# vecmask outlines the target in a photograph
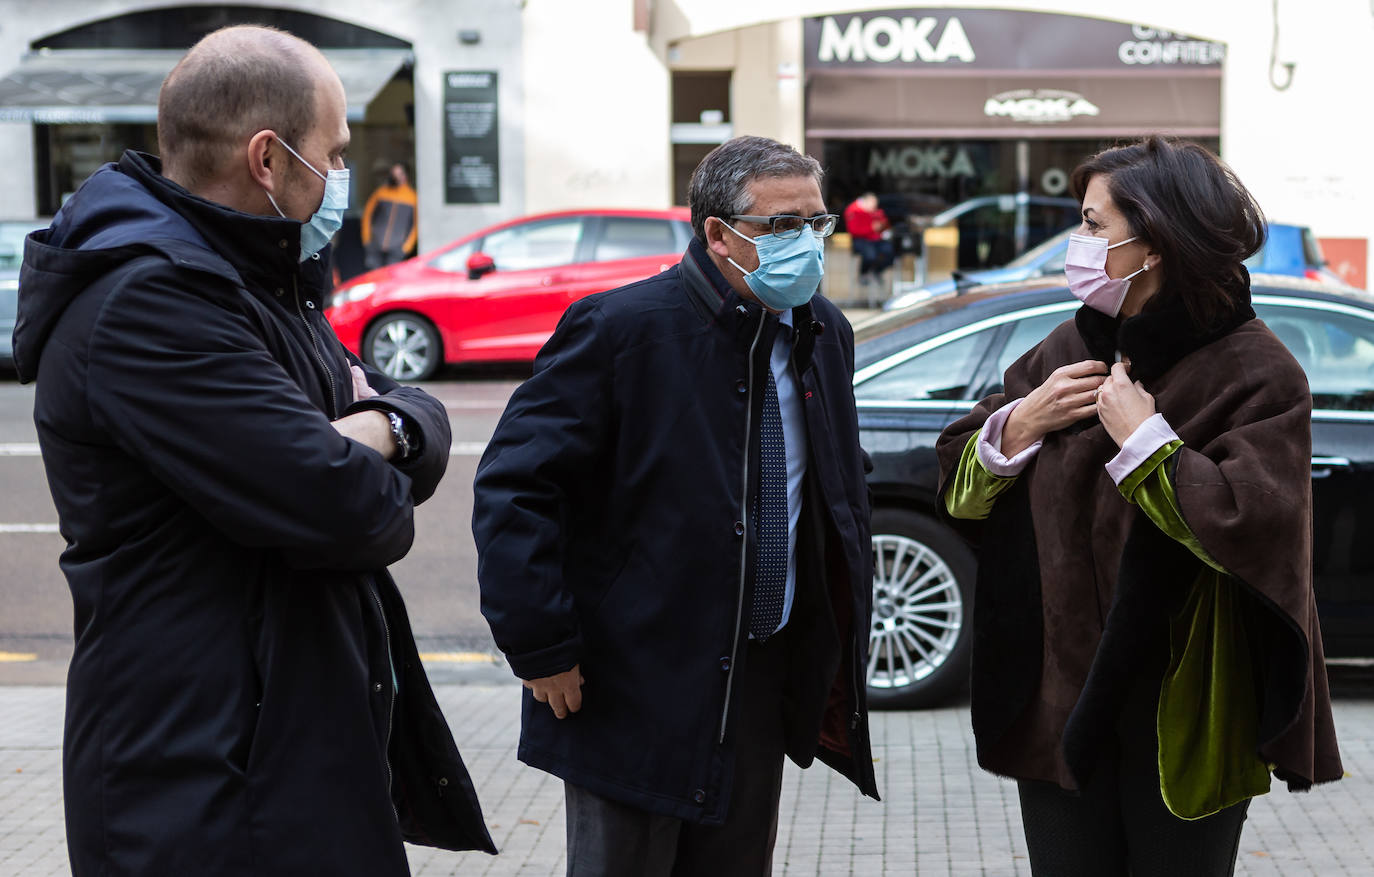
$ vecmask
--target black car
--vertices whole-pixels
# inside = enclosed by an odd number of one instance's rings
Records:
[[[975,557],[967,545],[938,519],[935,510],[939,473],[934,446],[942,430],[988,395],[1000,391],[1004,370],[1080,306],[1069,294],[1062,275],[978,288],[961,294],[946,294],[856,326],[856,393],[861,442],[872,457],[874,589],[868,692],[873,707],[914,708],[936,704],[959,692],[967,682]],[[1256,274],[1252,279],[1254,311],[1294,354],[1307,373],[1314,400],[1312,457],[1315,586],[1326,653],[1331,658],[1374,656],[1374,440],[1374,295],[1296,278]]]

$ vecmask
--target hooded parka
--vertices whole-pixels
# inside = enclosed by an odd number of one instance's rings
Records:
[[[405,555],[413,540],[413,506],[432,495],[446,466],[451,433],[442,403],[369,370],[369,381],[382,395],[354,404],[348,356],[321,315],[327,276],[324,258],[298,262],[300,223],[243,214],[195,196],[160,175],[157,159],[132,152],[96,172],[26,247],[14,344],[20,378],[38,381],[34,414],[48,479],[67,546],[60,561],[74,597],[75,647],[68,678],[63,770],[68,842],[74,875],[407,875],[403,841],[494,852],[466,769],[422,670],[402,599],[385,567]],[[400,413],[421,444],[420,453],[397,465],[335,431],[330,421],[366,408]]]

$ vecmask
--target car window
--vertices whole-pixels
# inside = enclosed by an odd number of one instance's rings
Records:
[[[438,270],[450,273],[459,273],[466,274],[468,270],[467,263],[469,258],[475,251],[479,241],[474,240],[440,254],[430,261],[430,266]]]
[[[1318,240],[1309,227],[1302,227],[1302,243],[1306,262],[1308,266],[1318,268],[1325,267],[1327,262]]]
[[[575,260],[584,224],[580,217],[531,222],[503,229],[487,235],[481,251],[492,258],[497,271],[535,270],[569,264]]]
[[[593,261],[609,261],[675,253],[679,248],[672,220],[631,217],[606,217],[603,221],[600,238],[595,249]]]
[[[1260,250],[1243,262],[1252,271],[1274,273],[1301,276],[1305,270],[1307,257],[1303,250],[1303,243],[1301,229],[1295,226],[1275,224],[1267,226],[1266,240]]]
[[[1374,410],[1374,321],[1345,313],[1292,306],[1256,304],[1256,313],[1293,354],[1307,375],[1313,398],[1313,404],[1316,409],[1367,411]]]
[[[1019,358],[1042,340],[1057,326],[1071,316],[1072,312],[1060,311],[1026,318],[1018,321],[1014,325],[1011,333],[998,358],[996,373],[996,380],[1000,381],[1008,368]]]
[[[855,387],[855,399],[890,401],[946,400],[969,399],[969,385],[996,327],[994,327],[947,342],[908,359],[862,382]]]

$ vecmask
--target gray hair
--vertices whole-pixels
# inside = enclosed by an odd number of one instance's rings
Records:
[[[748,185],[755,179],[812,176],[820,185],[824,172],[819,162],[787,145],[768,138],[753,136],[742,136],[727,141],[709,153],[693,172],[688,189],[688,199],[695,238],[704,245],[706,241],[704,226],[706,218],[714,216],[728,221],[731,216],[750,213],[754,206]]]

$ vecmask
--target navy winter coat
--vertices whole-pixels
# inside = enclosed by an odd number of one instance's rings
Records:
[[[530,680],[580,666],[585,680],[582,710],[561,721],[525,692],[519,758],[606,797],[650,811],[710,825],[726,819],[735,756],[730,717],[737,704],[752,584],[750,527],[743,525],[758,485],[755,441],[770,343],[759,339],[766,312],[734,292],[695,240],[680,265],[646,281],[574,302],[536,361],[534,374],[513,396],[479,466],[475,484],[474,522],[484,614],[517,676]],[[872,575],[868,498],[852,388],[853,335],[838,309],[819,297],[796,311],[792,364],[799,379],[810,450],[798,542],[798,590],[787,641],[796,645],[787,697],[787,754],[803,767],[820,757],[876,798],[864,695]]]
[[[299,223],[242,214],[192,195],[159,175],[156,158],[128,153],[95,173],[26,248],[14,348],[21,379],[38,381],[34,418],[66,548],[60,561],[73,595],[76,643],[68,678],[64,758],[65,823],[75,875],[194,875],[408,874],[402,839],[450,848],[494,851],[465,768],[423,673],[401,597],[385,567],[405,555],[413,539],[413,505],[431,496],[446,466],[451,433],[441,402],[369,372],[380,397],[353,405],[348,357],[321,314],[326,278],[322,260],[298,263]],[[397,411],[421,433],[422,454],[398,466],[338,434],[329,421],[365,407]]]

